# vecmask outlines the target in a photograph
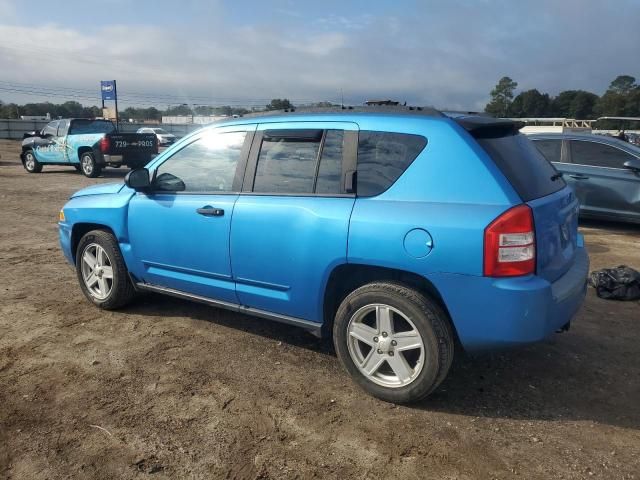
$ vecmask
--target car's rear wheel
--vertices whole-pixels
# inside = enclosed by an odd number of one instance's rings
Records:
[[[117,242],[113,235],[103,230],[94,230],[84,235],[79,242],[76,252],[76,269],[81,288],[86,297],[93,303],[103,309],[115,309],[123,306],[130,302],[135,295],[135,291],[130,279]]]
[[[84,175],[89,178],[95,178],[99,176],[102,170],[101,166],[96,163],[93,153],[89,152],[85,152],[81,154],[80,160],[80,164],[81,170]]]
[[[369,393],[383,400],[398,403],[406,403],[419,400],[432,392],[445,378],[453,360],[454,346],[453,335],[447,316],[437,304],[418,291],[396,283],[372,283],[359,288],[347,296],[338,308],[333,329],[334,343],[339,359],[356,382]]]
[[[23,154],[24,160],[23,165],[26,171],[30,173],[40,173],[42,170],[42,164],[36,159],[34,154],[32,150],[28,150]]]

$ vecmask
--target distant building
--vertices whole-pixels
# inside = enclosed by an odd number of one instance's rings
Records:
[[[207,124],[228,118],[227,116],[202,116],[196,115],[192,116],[190,115],[184,116],[181,115],[177,116],[162,116],[162,124]]]

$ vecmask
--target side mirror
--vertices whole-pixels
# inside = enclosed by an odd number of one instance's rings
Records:
[[[640,159],[633,159],[626,161],[623,165],[624,167],[633,171],[636,173],[640,173]]]
[[[126,175],[124,179],[125,185],[137,191],[147,191],[150,187],[150,178],[149,171],[145,168],[138,169],[132,170]]]

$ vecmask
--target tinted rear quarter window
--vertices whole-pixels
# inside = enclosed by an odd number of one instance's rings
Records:
[[[509,134],[511,135],[482,138],[477,138],[478,142],[493,160],[496,165],[503,173],[521,198],[525,202],[551,194],[563,188],[566,184],[557,174],[555,167],[548,161],[525,135],[519,134]]]
[[[402,174],[426,146],[428,139],[419,135],[370,131],[359,131],[357,170],[357,195],[362,196],[374,196],[386,191]]]

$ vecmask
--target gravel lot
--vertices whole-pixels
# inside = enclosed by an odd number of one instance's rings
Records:
[[[87,179],[68,167],[45,167],[42,174],[28,175],[19,163],[19,143],[0,140],[0,427],[0,477],[14,479],[101,478],[191,478],[266,479],[311,478],[362,479],[591,478],[624,479],[640,478],[640,303],[603,301],[591,291],[570,332],[523,350],[471,358],[459,355],[447,380],[430,399],[411,407],[389,405],[363,394],[343,372],[329,344],[299,330],[266,321],[161,296],[145,296],[124,311],[102,312],[90,305],[81,294],[73,269],[65,263],[57,243],[57,212],[72,192],[93,183],[122,181],[125,169],[107,169],[100,179]],[[640,269],[640,228],[613,224],[583,224],[593,268],[626,264]]]

